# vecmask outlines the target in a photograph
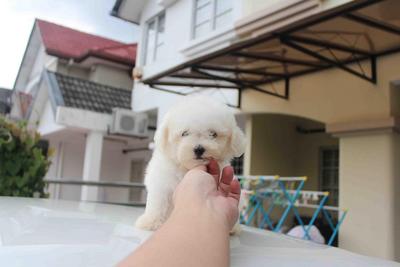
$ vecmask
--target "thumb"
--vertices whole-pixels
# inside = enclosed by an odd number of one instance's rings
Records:
[[[194,167],[190,170],[199,170],[207,172],[207,167],[204,165],[199,165]]]

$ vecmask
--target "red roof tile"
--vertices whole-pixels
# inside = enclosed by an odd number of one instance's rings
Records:
[[[78,62],[79,62],[91,56],[124,64],[133,66],[135,64],[137,44],[128,44],[116,41],[79,31],[66,27],[45,21],[37,19],[36,22],[39,28],[44,45],[47,53],[59,57],[73,59]]]

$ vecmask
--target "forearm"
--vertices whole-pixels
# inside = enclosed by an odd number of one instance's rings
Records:
[[[190,209],[174,211],[166,223],[146,242],[125,260],[120,266],[194,266],[216,266],[220,267],[229,265],[229,227],[220,221],[218,217],[206,208],[197,209]]]

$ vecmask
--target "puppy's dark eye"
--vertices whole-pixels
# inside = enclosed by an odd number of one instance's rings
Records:
[[[187,131],[183,131],[181,135],[183,137],[190,135],[189,134],[189,132]]]
[[[216,132],[214,131],[210,131],[209,136],[213,138],[216,138],[218,136]]]

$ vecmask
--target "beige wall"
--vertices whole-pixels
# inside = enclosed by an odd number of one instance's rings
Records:
[[[272,6],[277,4],[280,2],[282,2],[282,0],[267,0],[269,1],[261,0],[242,0],[242,4],[243,16],[246,16],[256,12],[260,10],[260,9],[267,8],[270,6]]]
[[[395,168],[395,163],[400,161],[400,151],[399,136],[392,134],[380,134],[364,132],[364,136],[340,137],[340,162],[339,203],[341,208],[349,208],[349,212],[340,231],[339,246],[362,254],[400,260],[400,201],[399,194],[400,167]],[[290,97],[288,101],[249,90],[245,91],[242,100],[243,111],[251,113],[278,113],[299,116],[319,121],[326,124],[337,123],[349,123],[387,119],[391,116],[400,116],[400,94],[398,90],[400,73],[397,67],[400,63],[400,53],[379,58],[377,62],[377,72],[378,81],[376,85],[363,80],[339,69],[332,69],[311,74],[290,80]],[[251,170],[259,170],[259,162],[269,160],[271,155],[262,155],[257,147],[258,142],[252,140],[251,155]],[[298,162],[296,173],[312,171],[307,159],[297,152]],[[263,130],[253,128],[252,138],[260,139],[263,134],[254,132]],[[314,187],[316,180],[311,179],[307,182],[309,187]],[[312,147],[304,141],[304,149]],[[283,86],[278,83],[276,87]],[[263,146],[267,141],[262,141]]]
[[[289,176],[294,174],[294,161],[296,157],[294,152],[295,144],[295,135],[296,135],[292,118],[283,118],[279,116],[257,115],[253,115],[252,121],[253,125],[251,140],[251,145],[252,149],[251,154],[251,161],[250,174],[255,175],[274,175]]]
[[[399,102],[400,96],[400,80],[396,80],[398,81],[392,81],[390,84],[390,97],[391,103],[390,102],[391,109],[391,113],[389,113],[393,116],[399,115],[400,113],[400,106]]]
[[[266,9],[277,5],[283,6],[287,5],[287,6],[291,5],[295,2],[297,1],[293,0],[242,0],[242,8],[243,12],[242,15],[245,16],[251,15],[254,13],[258,12],[262,9]],[[327,9],[338,5],[347,3],[353,0],[320,0],[320,5],[324,7],[323,8]]]
[[[400,215],[399,204],[400,200],[399,189],[399,181],[400,169],[398,165],[400,153],[400,136],[396,133],[371,133],[363,136],[344,136],[340,138],[340,206],[349,208],[348,216],[340,231],[340,246],[362,254],[392,259],[400,260],[399,233],[399,221]]]
[[[57,72],[61,73],[62,74],[79,78],[85,79],[89,79],[90,69],[79,66],[77,64],[73,63],[70,65],[69,66],[68,62],[59,60],[58,63],[57,68]]]
[[[394,229],[393,233],[394,239],[394,258],[396,261],[400,261],[400,204],[400,168],[398,164],[400,161],[400,138],[398,134],[394,138],[394,146],[392,151],[394,156],[394,171],[393,176],[394,182],[393,186],[394,192],[393,191],[394,197],[394,224],[393,222]]]
[[[319,185],[318,181],[319,173],[319,152],[321,147],[325,147],[338,145],[338,140],[325,133],[307,134],[303,134],[296,131],[296,126],[301,126],[311,129],[322,128],[323,124],[296,117],[273,114],[254,114],[251,119],[252,123],[251,136],[249,136],[251,149],[249,174],[256,175],[304,176],[309,177],[305,189],[319,190]]]
[[[245,91],[242,98],[242,109],[246,112],[259,112],[288,114],[308,118],[326,123],[343,122],[347,122],[355,120],[376,119],[389,116],[391,113],[399,116],[399,108],[392,108],[391,103],[395,104],[400,102],[400,94],[390,92],[390,82],[399,78],[400,74],[397,68],[393,66],[399,66],[400,60],[400,53],[388,56],[379,58],[377,63],[378,81],[376,85],[368,82],[339,69],[331,69],[295,78],[290,81],[290,97],[289,101],[268,95],[260,93],[250,89]],[[396,97],[390,100],[390,96]]]
[[[334,147],[338,146],[338,139],[332,137],[328,134],[321,133],[319,134],[298,134],[297,144],[296,148],[297,152],[296,154],[295,169],[294,167],[296,173],[309,177],[305,184],[304,189],[309,190],[320,190],[319,180],[319,176],[320,168],[319,170],[320,156],[320,149],[328,147]]]
[[[89,79],[95,82],[115,87],[131,90],[133,86],[133,81],[129,74],[129,69],[123,69],[115,67],[111,67],[99,64],[98,64],[93,67]]]
[[[82,66],[75,63],[71,65],[64,61],[59,61],[57,68],[57,71],[63,74],[92,81],[98,83],[129,90],[132,90],[133,85],[133,81],[130,76],[128,69],[125,69],[117,67],[113,67],[100,64],[93,65],[92,68]]]
[[[322,128],[323,124],[297,117],[274,114],[252,114],[249,120],[252,125],[247,127],[246,133],[250,141],[248,151],[244,156],[250,159],[244,162],[249,171],[245,174],[258,175],[302,176],[308,177],[304,187],[305,190],[319,191],[319,156],[321,147],[327,147],[338,146],[338,140],[325,133],[303,134],[296,131],[296,126],[300,126],[310,129]],[[282,213],[281,209],[276,208],[270,217],[275,221],[279,219]],[[300,209],[301,216],[312,216],[314,209]],[[294,218],[291,213],[285,221],[289,227]]]

